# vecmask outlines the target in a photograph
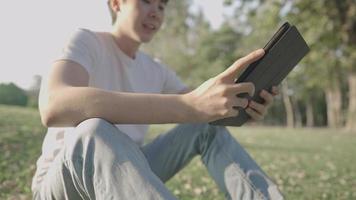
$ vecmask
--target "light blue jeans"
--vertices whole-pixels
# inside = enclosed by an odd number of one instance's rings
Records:
[[[37,191],[34,191],[34,199],[90,199],[107,200],[111,199],[138,200],[178,199],[163,184],[172,177],[190,161],[195,155],[200,155],[203,163],[227,199],[284,199],[277,188],[236,140],[230,134],[225,127],[217,126],[212,126],[208,124],[185,124],[179,125],[167,133],[160,136],[147,145],[140,147],[127,136],[113,125],[102,119],[94,118],[82,122],[66,137],[64,147],[57,157]]]

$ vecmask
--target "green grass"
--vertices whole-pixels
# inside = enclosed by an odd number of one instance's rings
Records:
[[[233,135],[247,150],[270,176],[277,182],[287,199],[300,199],[313,200],[320,199],[341,200],[356,199],[356,142],[356,133],[346,133],[341,130],[321,129],[290,129],[270,127],[243,127],[241,128],[230,128]],[[6,106],[0,106],[0,199],[31,199],[31,193],[30,189],[31,179],[35,169],[35,163],[39,154],[45,130],[41,125],[37,111],[32,109]],[[199,158],[195,158],[190,164],[169,181],[166,185],[181,200],[195,199],[213,200],[224,199],[222,195],[218,190],[214,182],[209,176]],[[150,130],[148,141],[153,139],[159,133],[165,132],[174,125],[154,125]]]
[[[0,184],[0,199],[25,199],[23,198],[30,199],[31,195],[30,187],[32,176],[35,170],[35,163],[39,154],[45,131],[45,129],[41,126],[39,116],[36,110],[27,108],[4,106],[0,106]]]

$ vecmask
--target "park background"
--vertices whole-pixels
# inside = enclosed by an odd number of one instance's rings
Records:
[[[213,25],[207,18],[206,10],[215,12],[212,1],[171,0],[166,10],[166,22],[161,31],[151,43],[142,48],[175,70],[186,83],[193,88],[227,68],[238,58],[257,48],[263,47],[276,30],[286,21],[296,25],[311,48],[310,52],[280,86],[281,95],[277,96],[264,121],[237,128],[229,128],[234,136],[245,147],[268,174],[277,182],[287,199],[356,199],[356,159],[354,155],[356,143],[356,2],[352,0],[257,0],[245,1],[230,0],[220,1],[225,7],[218,12],[224,12],[222,23],[218,26]],[[24,88],[15,83],[7,83],[8,79],[0,80],[0,112],[0,199],[31,199],[30,184],[46,129],[41,125],[37,107],[37,98],[43,74],[19,73],[20,69],[17,73],[22,76],[30,76],[33,80],[31,86]],[[195,158],[186,168],[167,183],[170,190],[180,199],[224,199],[198,158]],[[154,125],[150,130],[148,141],[175,125]],[[43,41],[38,40],[32,50],[41,49]],[[19,60],[27,53],[17,49]],[[2,63],[1,70],[5,71],[16,66],[6,66]],[[37,55],[44,60],[54,59],[47,55]],[[7,52],[1,52],[1,60],[6,60]],[[205,6],[203,10],[196,6],[197,2]],[[106,24],[110,26],[110,19],[107,14]],[[85,6],[75,8],[85,10]],[[47,27],[40,27],[44,32]],[[69,31],[64,34],[70,35]]]

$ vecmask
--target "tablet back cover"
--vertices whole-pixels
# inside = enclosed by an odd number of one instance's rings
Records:
[[[252,98],[252,100],[262,103],[264,101],[259,96],[259,94],[262,89],[269,90],[273,86],[278,86],[281,82],[303,57],[307,54],[309,50],[308,46],[299,32],[295,26],[291,26],[286,32],[264,56],[259,60],[257,65],[254,70],[247,75],[242,82],[253,82],[255,86],[255,94]],[[241,126],[251,117],[246,113],[244,108],[238,108],[240,114],[236,117],[227,118],[211,122],[212,125],[237,126]]]

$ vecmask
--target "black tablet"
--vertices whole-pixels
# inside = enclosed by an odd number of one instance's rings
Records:
[[[248,94],[240,94],[239,97],[245,97],[260,103],[263,103],[263,99],[259,95],[260,91],[264,89],[270,91],[273,86],[277,86],[309,51],[309,48],[305,41],[295,26],[291,26],[287,21],[278,30],[264,47],[265,55],[257,61],[251,64],[247,68],[239,77],[236,81],[236,83],[245,82],[252,82],[255,86],[255,95],[249,98]],[[222,119],[209,123],[213,125],[236,126],[242,126],[250,117],[245,111],[245,109],[238,107],[239,115],[235,117]]]

